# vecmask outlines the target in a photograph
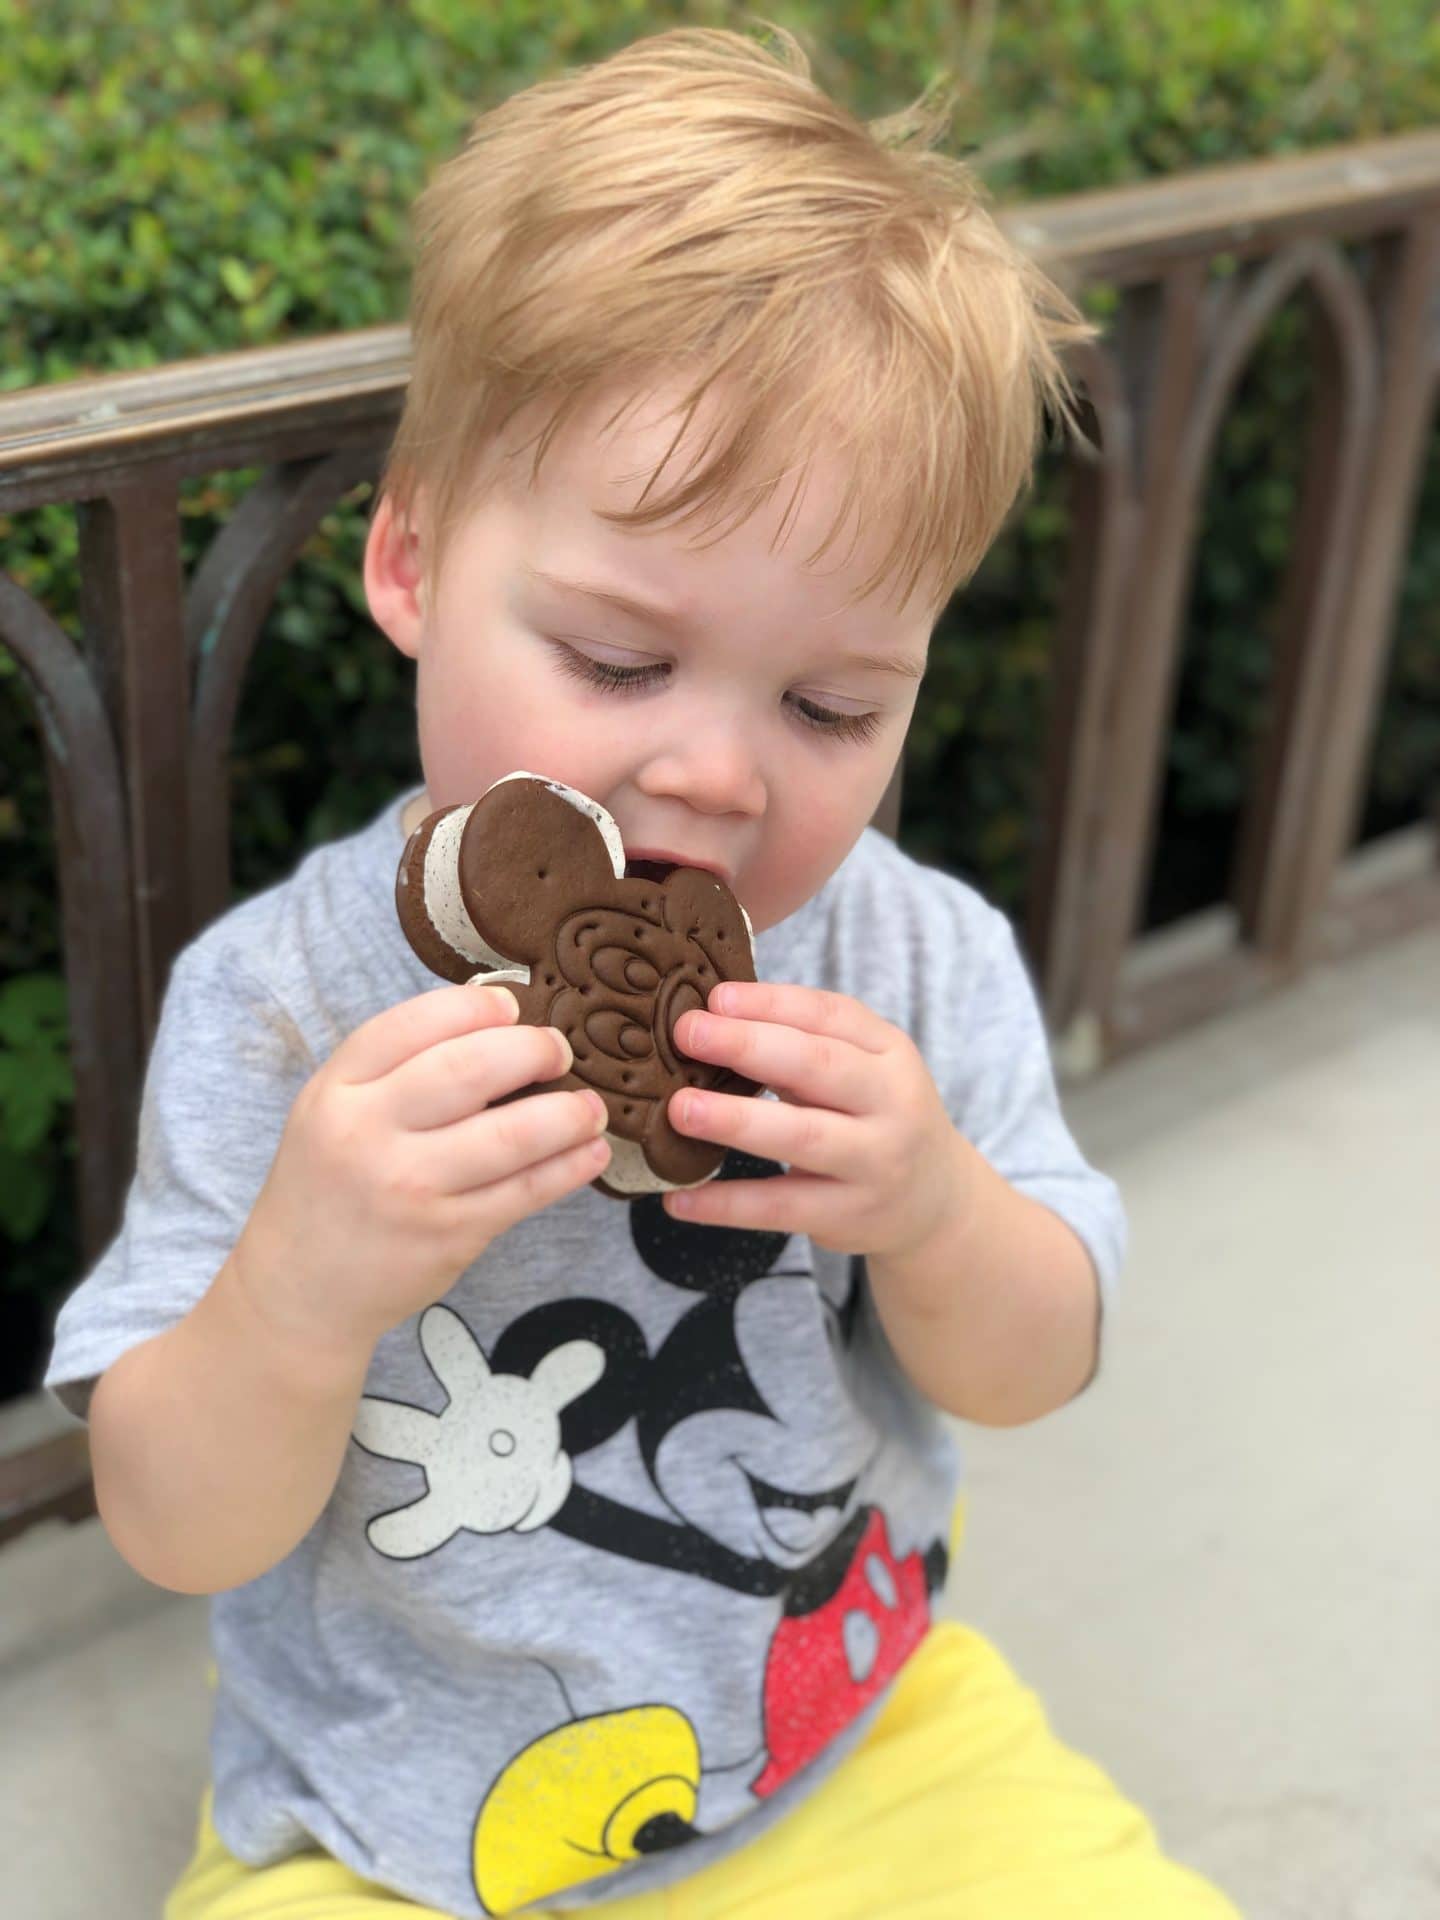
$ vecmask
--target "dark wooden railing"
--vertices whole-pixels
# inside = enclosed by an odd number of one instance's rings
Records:
[[[1392,879],[1384,861],[1349,859],[1440,375],[1440,133],[1426,133],[1019,208],[1010,228],[1054,268],[1119,285],[1121,306],[1106,339],[1081,359],[1103,451],[1076,469],[1069,586],[1057,633],[1056,686],[1040,865],[1030,896],[1029,935],[1063,1060],[1091,1066],[1294,976],[1309,960],[1440,913],[1440,868],[1434,833],[1425,833]],[[1135,938],[1152,851],[1202,493],[1221,421],[1268,319],[1302,287],[1317,315],[1315,401],[1305,488],[1281,594],[1271,704],[1242,825],[1232,906],[1181,937]],[[1362,283],[1341,248],[1359,240],[1373,248],[1374,270]]]
[[[1071,450],[1071,563],[1056,632],[1051,729],[1027,935],[1063,1066],[1079,1072],[1293,976],[1314,958],[1440,912],[1440,864],[1431,832],[1402,876],[1366,881],[1376,864],[1349,856],[1440,372],[1440,131],[1017,207],[1004,217],[1013,234],[1074,287],[1103,280],[1119,290],[1115,324],[1075,361],[1093,412],[1096,447]],[[229,898],[227,747],[243,677],[276,586],[337,497],[378,471],[407,379],[407,332],[396,326],[34,390],[0,400],[0,514],[71,501],[79,516],[83,643],[78,649],[34,598],[0,575],[0,631],[35,691],[54,798],[77,1094],[83,1244],[92,1256],[112,1233],[132,1164],[139,1078],[171,957]],[[1306,488],[1282,594],[1273,698],[1243,825],[1232,906],[1181,934],[1138,940],[1203,490],[1220,423],[1268,319],[1302,287],[1318,315],[1316,396]],[[178,487],[186,477],[257,466],[265,470],[186,583],[180,563]],[[44,1510],[76,1511],[64,1456],[44,1454]],[[0,1539],[37,1509],[14,1484],[14,1466],[0,1484]],[[1373,248],[1375,270],[1361,279],[1342,250],[1352,240]],[[900,810],[898,778],[876,817],[893,834]]]

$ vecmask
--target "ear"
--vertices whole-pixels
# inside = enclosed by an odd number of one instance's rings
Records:
[[[368,533],[364,558],[363,579],[371,617],[402,654],[412,658],[418,657],[424,622],[424,594],[419,532],[416,527],[403,528],[397,517],[388,494],[377,504]]]

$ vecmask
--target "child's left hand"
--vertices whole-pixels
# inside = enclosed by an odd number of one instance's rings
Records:
[[[792,1171],[779,1178],[711,1182],[691,1192],[666,1194],[664,1208],[676,1218],[707,1224],[804,1234],[828,1249],[885,1257],[908,1252],[966,1209],[964,1143],[949,1119],[931,1074],[909,1035],[850,996],[796,985],[731,981],[712,990],[707,1013],[687,1012],[675,1025],[676,1042],[692,1058],[731,1069],[776,1091],[778,1101],[684,1090],[673,1095],[667,1112],[676,1131],[788,1164]]]

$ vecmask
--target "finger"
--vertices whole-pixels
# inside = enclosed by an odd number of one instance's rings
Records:
[[[399,1127],[416,1131],[443,1126],[480,1112],[493,1101],[537,1081],[551,1080],[569,1071],[574,1057],[567,1038],[555,1028],[522,1025],[466,1031],[430,1046],[385,1075],[384,1096],[388,1113]]]
[[[508,989],[467,983],[434,989],[392,1006],[357,1028],[337,1048],[332,1063],[341,1079],[353,1085],[379,1078],[430,1046],[481,1028],[516,1024],[519,1006]]]
[[[597,1095],[571,1090],[533,1095],[435,1130],[424,1138],[426,1180],[437,1192],[457,1194],[506,1182],[527,1169],[597,1139],[607,1126],[604,1104]]]
[[[487,1235],[492,1239],[532,1214],[591,1183],[605,1169],[611,1157],[609,1142],[597,1136],[545,1159],[530,1164],[502,1180],[463,1195],[463,1203],[475,1209],[475,1218],[483,1222]]]
[[[837,1183],[800,1174],[762,1180],[732,1181],[715,1180],[690,1192],[665,1194],[662,1203],[669,1214],[688,1223],[791,1233],[806,1233],[826,1225],[833,1230]]]
[[[894,1039],[894,1027],[862,1002],[845,994],[788,983],[730,981],[719,983],[710,993],[706,1006],[713,1012],[748,1020],[769,1022],[845,1042],[873,1053],[885,1052]]]
[[[692,1058],[726,1068],[778,1091],[783,1090],[802,1105],[827,1108],[854,1116],[871,1113],[876,1104],[874,1054],[846,1040],[754,1019],[734,1018],[692,1011],[683,1015],[673,1029],[677,1045]]]
[[[858,1123],[853,1117],[807,1106],[685,1089],[672,1096],[666,1111],[674,1128],[685,1135],[736,1148],[811,1173],[830,1178],[852,1178],[864,1152]]]

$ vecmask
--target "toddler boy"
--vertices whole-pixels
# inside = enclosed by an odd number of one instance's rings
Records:
[[[936,615],[983,554],[1025,480],[1043,409],[1068,406],[1058,349],[1087,330],[1075,308],[1002,238],[960,164],[860,124],[813,87],[797,44],[681,30],[520,94],[483,119],[419,204],[412,385],[366,548],[365,587],[378,626],[415,661],[422,788],[207,929],[175,964],[147,1075],[136,1177],[119,1235],[60,1316],[48,1383],[91,1422],[98,1504],[117,1549],[159,1584],[214,1596],[214,1783],[169,1920],[566,1911],[599,1904],[619,1916],[1220,1916],[1226,1904],[1158,1851],[1147,1824],[1094,1767],[1056,1744],[1032,1699],[978,1635],[936,1619],[959,1484],[945,1413],[999,1425],[1039,1418],[1088,1382],[1124,1236],[1115,1188],[1082,1159],[1060,1116],[1039,1016],[1007,922],[961,881],[917,864],[867,825],[900,757]],[[502,987],[435,987],[397,926],[395,863],[415,822],[521,768],[580,789],[614,816],[630,860],[708,866],[734,890],[755,926],[758,983],[721,989],[675,1033],[686,1052],[763,1082],[771,1098],[676,1095],[673,1123],[729,1150],[719,1179],[625,1205],[593,1189],[609,1155],[595,1096],[557,1090],[492,1108],[497,1097],[566,1072],[571,1049],[555,1028],[521,1026]]]

